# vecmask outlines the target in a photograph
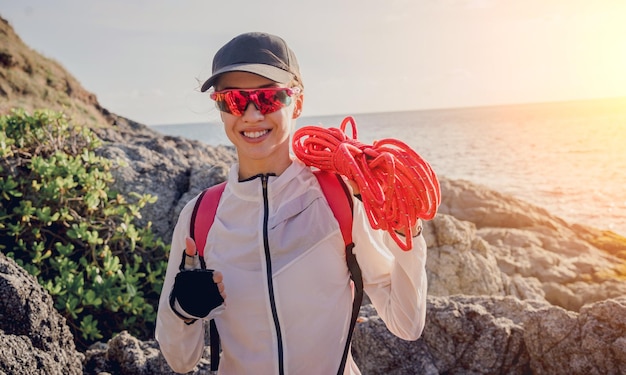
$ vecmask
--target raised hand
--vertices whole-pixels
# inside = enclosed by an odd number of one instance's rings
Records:
[[[195,242],[191,237],[186,237],[185,241],[186,247],[185,252],[187,256],[185,263],[185,269],[191,269],[199,267],[199,263],[197,249]],[[213,280],[217,286],[221,296],[226,301],[226,297],[225,288],[223,282],[223,276],[221,272],[213,270]]]

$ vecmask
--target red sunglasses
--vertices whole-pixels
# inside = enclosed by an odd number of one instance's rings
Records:
[[[264,115],[278,110],[291,104],[293,96],[298,94],[302,91],[298,87],[288,88],[278,88],[244,89],[232,89],[219,91],[211,93],[210,96],[216,103],[217,108],[221,111],[232,114],[236,116],[242,116],[251,101],[259,111]]]

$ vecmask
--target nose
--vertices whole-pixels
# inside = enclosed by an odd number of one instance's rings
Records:
[[[264,116],[252,101],[249,101],[244,112],[243,111],[242,119],[246,122],[254,122],[262,120]]]

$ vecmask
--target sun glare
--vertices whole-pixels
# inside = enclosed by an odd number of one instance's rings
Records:
[[[584,27],[583,34],[587,37],[580,41],[582,50],[584,73],[589,81],[589,89],[592,94],[599,93],[606,93],[601,96],[626,96],[626,3],[618,3],[609,11],[603,8],[603,12],[589,18],[587,25],[580,25]]]

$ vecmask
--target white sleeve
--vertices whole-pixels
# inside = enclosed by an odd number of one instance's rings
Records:
[[[371,300],[376,310],[390,331],[397,336],[406,340],[418,340],[424,328],[426,308],[427,282],[425,267],[426,261],[426,243],[421,234],[413,239],[413,248],[409,251],[403,251],[386,231],[372,229],[367,218],[362,202],[355,199],[353,236],[355,247],[354,251],[363,275],[364,289]]]
[[[186,373],[192,370],[200,360],[204,349],[204,330],[202,320],[197,320],[192,324],[188,325],[172,311],[169,302],[169,297],[173,287],[175,278],[179,271],[179,267],[185,247],[185,239],[189,234],[190,219],[196,199],[187,204],[181,213],[173,233],[168,265],[158,307],[155,337],[159,344],[161,352],[169,365],[176,373]]]

